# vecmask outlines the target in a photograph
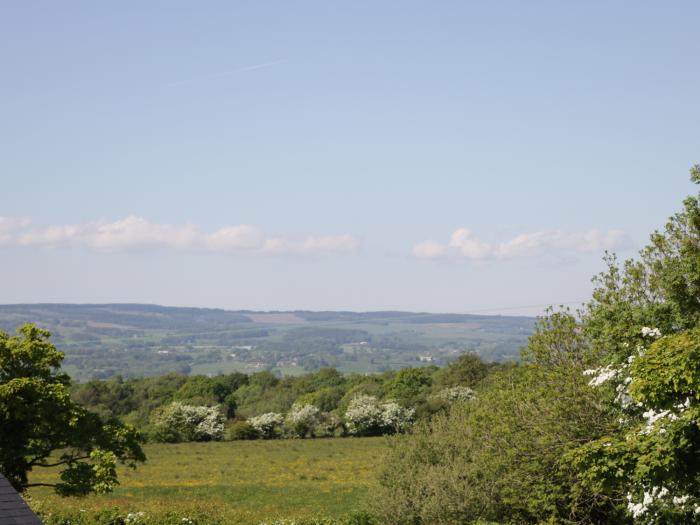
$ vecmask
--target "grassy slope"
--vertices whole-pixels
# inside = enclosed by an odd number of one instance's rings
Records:
[[[298,518],[317,516],[337,517],[359,508],[373,481],[374,470],[384,450],[384,438],[348,438],[342,439],[291,440],[235,442],[191,443],[171,445],[156,444],[145,446],[148,462],[134,471],[122,469],[119,473],[121,484],[112,494],[79,498],[61,498],[44,488],[31,490],[30,494],[36,507],[46,509],[94,510],[115,507],[130,511],[144,511],[148,514],[158,514],[168,511],[204,511],[209,515],[220,516],[225,523],[235,524],[254,523],[275,517]],[[35,482],[53,480],[56,473],[44,470],[34,474],[31,479]]]

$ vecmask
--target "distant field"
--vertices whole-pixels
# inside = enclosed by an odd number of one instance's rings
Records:
[[[251,373],[268,370],[280,375],[296,375],[332,366],[342,372],[372,373],[431,364],[442,366],[464,352],[475,352],[488,361],[504,361],[516,359],[534,325],[534,318],[525,317],[399,312],[258,312],[120,304],[88,305],[54,304],[30,305],[0,305],[0,330],[11,331],[25,323],[35,323],[51,331],[54,344],[67,355],[62,367],[77,381],[108,378],[118,374],[127,377],[163,374],[169,372],[212,375],[235,372]]]
[[[122,469],[119,473],[121,484],[112,494],[82,498],[60,498],[44,487],[30,490],[34,506],[41,509],[85,510],[90,511],[115,507],[131,512],[143,511],[149,514],[161,514],[166,511],[191,512],[205,512],[209,515],[220,516],[227,525],[249,524],[276,517],[305,518],[316,516],[338,517],[359,508],[373,481],[374,470],[383,453],[385,443],[384,438],[338,438],[332,439],[222,442],[148,445],[144,448],[149,461],[136,470]],[[51,482],[56,474],[43,469],[32,475],[31,482]]]

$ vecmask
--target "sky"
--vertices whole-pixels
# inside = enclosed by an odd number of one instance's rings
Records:
[[[537,315],[549,304],[578,304],[591,296],[591,277],[602,269],[605,250],[630,258],[695,189],[688,180],[688,168],[700,160],[700,40],[697,33],[700,4],[694,1],[355,1],[51,2],[0,2],[0,303],[63,302],[130,302],[237,309],[396,310]]]

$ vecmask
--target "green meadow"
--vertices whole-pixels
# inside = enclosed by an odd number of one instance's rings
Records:
[[[124,515],[128,512],[143,512],[154,518],[171,512],[183,517],[206,515],[209,521],[232,525],[251,524],[277,519],[307,519],[315,517],[339,518],[362,508],[364,500],[373,482],[375,469],[385,450],[385,438],[337,438],[332,439],[252,441],[167,444],[152,444],[144,447],[149,461],[135,469],[121,468],[119,472],[120,485],[112,493],[81,498],[63,498],[56,495],[48,488],[35,488],[29,491],[31,505],[41,512],[67,516],[89,516],[100,510],[118,508]],[[54,482],[56,474],[45,468],[32,473],[31,482]]]

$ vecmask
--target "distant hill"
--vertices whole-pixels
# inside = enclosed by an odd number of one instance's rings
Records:
[[[77,381],[95,377],[151,375],[171,371],[212,374],[237,370],[247,372],[269,370],[281,374],[298,374],[329,365],[346,372],[371,373],[408,366],[443,364],[460,353],[475,352],[490,360],[510,360],[515,358],[532,330],[535,321],[533,317],[418,313],[394,311],[365,312],[321,311],[230,311],[221,309],[170,307],[139,304],[17,304],[0,306],[0,329],[8,332],[25,323],[35,323],[51,331],[53,341],[66,355],[65,368]]]

